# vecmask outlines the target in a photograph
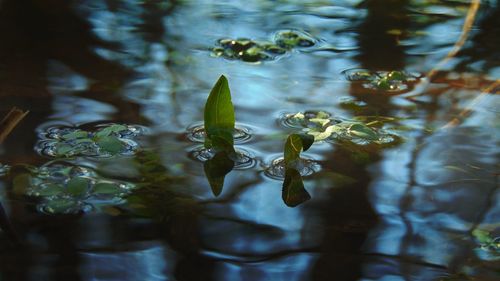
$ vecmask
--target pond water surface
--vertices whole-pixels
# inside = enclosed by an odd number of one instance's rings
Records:
[[[498,95],[500,72],[500,3],[496,1],[441,0],[303,1],[288,0],[223,1],[3,0],[0,5],[0,117],[15,106],[31,111],[0,147],[0,280],[297,280],[382,281],[423,280],[500,280],[500,99]],[[203,111],[210,90],[221,74],[228,78],[236,115],[235,149],[239,155],[234,168],[225,178],[223,190],[212,190],[205,175],[203,162],[213,156],[204,148]],[[316,134],[317,140],[304,154],[301,170],[304,188],[289,196],[283,188],[283,167],[279,165],[287,135],[300,132]],[[465,31],[467,39],[459,51],[443,62]],[[347,124],[344,131],[325,134],[327,124]],[[473,17],[473,25],[467,28],[466,17]]]

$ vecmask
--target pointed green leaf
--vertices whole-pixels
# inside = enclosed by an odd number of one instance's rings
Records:
[[[285,179],[283,183],[282,198],[285,204],[290,207],[294,207],[310,199],[311,197],[307,191],[305,190],[302,178],[300,174],[296,169],[292,168],[287,168],[285,171]]]
[[[306,134],[291,134],[287,139],[284,150],[284,156],[285,166],[288,167],[300,159],[300,152],[305,151],[310,148],[310,147],[314,142],[314,136]]]
[[[75,196],[79,196],[87,192],[90,181],[89,179],[81,177],[74,177],[68,181],[66,189],[68,193]]]
[[[234,107],[231,100],[231,95],[227,79],[222,75],[216,83],[210,93],[205,106],[204,115],[204,125],[209,145],[217,150],[224,150],[228,143],[231,147],[234,145],[233,134],[235,123],[235,118]]]
[[[214,195],[217,196],[222,192],[225,176],[233,169],[234,165],[234,161],[229,158],[228,153],[223,151],[217,153],[214,157],[208,160],[204,164],[204,168],[205,174],[208,180]]]

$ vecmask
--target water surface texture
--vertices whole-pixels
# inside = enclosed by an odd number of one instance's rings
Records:
[[[14,106],[31,111],[0,146],[0,280],[166,280],[367,281],[500,280],[500,97],[500,2],[492,0],[367,0],[363,1],[291,0],[219,1],[197,0],[161,1],[101,0],[0,0],[0,119]],[[215,155],[204,147],[203,111],[209,92],[221,74],[228,78],[236,117],[234,169],[226,175],[222,190],[212,190],[203,170],[206,161]],[[314,133],[318,140],[302,156],[299,170],[305,188],[292,193],[284,189],[283,145],[289,133]]]

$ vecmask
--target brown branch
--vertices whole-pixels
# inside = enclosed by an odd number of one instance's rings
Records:
[[[10,111],[3,119],[0,123],[0,144],[2,143],[11,132],[17,125],[29,112],[30,111],[23,111],[17,107],[13,107]]]
[[[465,20],[462,28],[462,32],[459,38],[455,43],[452,49],[448,52],[447,56],[438,63],[427,75],[429,83],[435,75],[439,70],[442,67],[459,52],[465,43],[471,30],[477,13],[479,9],[481,0],[472,0]]]
[[[445,129],[454,127],[460,124],[461,120],[468,116],[475,106],[487,95],[497,90],[498,89],[496,88],[500,86],[500,79],[499,79],[481,91],[481,94],[474,98],[465,108],[465,109],[460,112],[457,117],[454,118],[441,128],[441,129]]]

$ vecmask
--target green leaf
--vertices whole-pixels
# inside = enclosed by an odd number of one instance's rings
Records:
[[[127,126],[119,124],[113,124],[113,125],[106,127],[96,132],[95,136],[98,138],[109,136],[113,134],[116,134],[122,131],[127,130]]]
[[[408,78],[406,74],[400,71],[392,71],[387,74],[387,78],[392,81],[404,81]]]
[[[473,236],[477,239],[479,243],[484,244],[489,244],[493,242],[493,238],[491,237],[489,232],[487,231],[482,230],[478,229],[474,229],[472,233]]]
[[[314,136],[306,134],[292,134],[287,137],[284,149],[284,156],[285,166],[288,167],[293,166],[296,161],[300,159],[300,151],[306,151],[314,142]]]
[[[125,147],[125,144],[116,137],[111,136],[107,136],[105,137],[99,138],[96,143],[100,148],[102,150],[109,153],[114,155],[119,153],[123,151]]]
[[[222,75],[211,90],[205,106],[204,115],[204,126],[207,137],[206,147],[208,148],[212,147],[219,151],[227,151],[228,146],[234,147],[233,133],[235,124],[235,118],[234,107],[231,100],[231,95],[227,79]]]
[[[77,207],[79,202],[72,199],[62,198],[56,198],[58,199],[47,200],[45,204],[45,210],[50,213],[53,214],[67,213],[76,211],[75,207]]]
[[[74,177],[68,181],[66,189],[68,193],[75,196],[79,196],[87,192],[90,181],[89,179],[81,177]]]
[[[310,199],[311,197],[307,191],[305,190],[302,178],[300,174],[296,169],[292,168],[287,168],[285,171],[285,179],[283,183],[282,198],[285,204],[290,207],[294,207]]]
[[[60,157],[63,157],[68,155],[74,148],[70,145],[69,145],[62,143],[58,143],[56,147],[56,155]]]
[[[349,132],[350,134],[355,136],[361,138],[374,141],[379,139],[379,135],[372,129],[365,125],[357,123],[353,124],[349,127]]]
[[[22,173],[14,177],[13,182],[13,192],[17,195],[22,195],[26,194],[27,189],[31,186],[32,182],[32,178],[30,174],[26,173]]]
[[[85,131],[81,130],[76,130],[71,132],[70,132],[61,136],[62,139],[67,140],[72,140],[84,138],[87,138],[89,133]]]
[[[120,187],[117,184],[102,182],[101,183],[97,183],[94,187],[94,191],[92,191],[96,194],[117,194],[121,192],[122,191]]]
[[[217,196],[222,192],[225,176],[233,169],[234,165],[234,161],[230,159],[228,153],[224,151],[217,153],[214,157],[208,160],[204,164],[204,168],[205,174],[208,180],[214,195]]]

